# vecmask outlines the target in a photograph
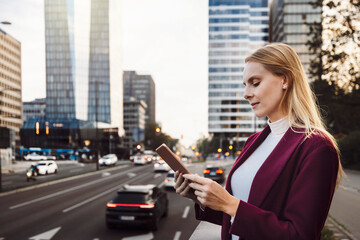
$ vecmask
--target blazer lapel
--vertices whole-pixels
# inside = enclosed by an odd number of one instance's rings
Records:
[[[234,164],[229,173],[227,178],[226,187],[226,191],[227,189],[229,193],[232,193],[231,184],[231,178],[233,174],[239,166],[241,166],[247,159],[267,137],[271,131],[271,130],[268,124],[252,141],[247,144],[247,149],[243,149],[243,151]]]
[[[256,174],[253,181],[250,192],[248,202],[256,206],[260,206],[262,202],[263,202],[274,183],[286,165],[292,154],[295,150],[301,143],[303,139],[304,135],[303,133],[295,133],[290,127],[283,137],[262,165]]]

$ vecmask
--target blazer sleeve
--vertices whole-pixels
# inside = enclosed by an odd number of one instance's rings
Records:
[[[238,208],[234,221],[229,230],[229,234],[234,234],[240,236],[245,239],[290,240],[307,240],[320,239],[321,230],[327,217],[336,184],[337,175],[339,164],[338,156],[334,148],[326,143],[316,147],[312,147],[311,151],[301,159],[301,165],[290,189],[281,216],[277,216],[274,212],[264,210],[245,202],[241,201]]]

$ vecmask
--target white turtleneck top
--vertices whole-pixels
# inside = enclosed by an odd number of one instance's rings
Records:
[[[289,128],[288,117],[284,117],[284,118],[272,123],[268,121],[269,126],[271,131],[267,137],[260,145],[248,158],[233,174],[231,182],[232,195],[237,198],[247,203],[252,183],[257,172],[273,150],[279,142]],[[238,236],[232,234],[232,240],[239,240]]]

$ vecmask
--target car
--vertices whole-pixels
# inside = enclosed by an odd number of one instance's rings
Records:
[[[148,163],[148,162],[144,155],[136,155],[133,160],[134,165],[144,165]]]
[[[154,172],[167,172],[171,169],[167,163],[163,160],[158,160],[160,161],[156,161],[154,165],[154,169],[153,167]]]
[[[109,201],[106,206],[106,224],[109,229],[115,228],[117,226],[131,225],[140,226],[146,226],[152,230],[157,230],[158,228],[161,217],[166,217],[168,213],[168,200],[166,192],[165,192],[152,183],[147,185],[125,185],[117,191],[113,200]]]
[[[208,166],[207,168],[203,170],[203,174],[205,178],[209,178],[219,183],[223,183],[225,180],[225,171],[223,167],[219,166]]]
[[[116,162],[117,164],[118,159],[116,155],[117,154],[108,154],[104,156],[99,159],[99,165],[102,166],[102,165],[105,166],[111,166],[111,165],[115,166]]]
[[[35,166],[38,170],[38,174],[41,175],[46,175],[50,173],[57,173],[58,169],[58,167],[55,161],[49,160],[47,161],[39,161]]]
[[[24,157],[24,159],[30,161],[28,160],[36,161],[43,160],[47,160],[47,157],[46,156],[37,154],[38,153],[32,152],[34,153],[29,154]]]
[[[171,188],[172,189],[174,188],[175,184],[174,176],[175,172],[172,170],[170,171],[169,171],[164,180],[164,187],[167,189]]]

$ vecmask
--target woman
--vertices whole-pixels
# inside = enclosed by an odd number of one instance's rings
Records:
[[[244,239],[248,240],[283,239],[301,239],[305,240],[320,239],[322,229],[325,223],[335,188],[341,176],[342,172],[338,149],[334,138],[326,131],[298,56],[292,48],[285,44],[275,43],[262,47],[245,59],[245,67],[243,75],[243,80],[245,87],[244,98],[249,101],[257,117],[268,117],[268,124],[264,130],[249,137],[245,144],[241,153],[229,173],[225,189],[213,181],[193,174],[175,174],[175,188],[177,193],[185,197],[192,199],[195,203],[196,218],[217,224],[222,225],[221,239]]]

